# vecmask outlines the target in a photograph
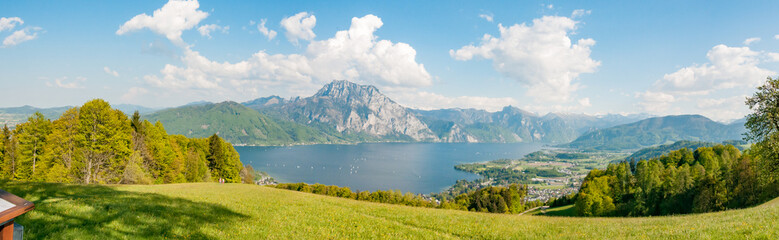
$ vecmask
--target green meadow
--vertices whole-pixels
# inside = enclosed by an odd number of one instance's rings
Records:
[[[25,227],[25,239],[291,239],[351,239],[355,238],[430,239],[579,239],[583,238],[604,239],[622,238],[639,239],[731,239],[735,238],[768,239],[779,239],[779,199],[752,208],[711,213],[676,216],[636,218],[583,218],[525,215],[494,214],[411,207],[365,202],[245,184],[196,183],[156,185],[78,185],[43,183],[0,182],[0,188],[34,202],[37,208],[16,221]]]

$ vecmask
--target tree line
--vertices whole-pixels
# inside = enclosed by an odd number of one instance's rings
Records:
[[[654,159],[611,164],[604,170],[593,170],[585,177],[575,202],[576,209],[579,215],[586,216],[641,216],[695,213],[715,211],[752,206],[769,197],[762,189],[757,177],[757,170],[752,157],[748,154],[743,154],[732,145],[717,145],[713,147],[701,147],[694,151],[684,148]]]
[[[354,192],[349,187],[330,186],[319,184],[310,185],[305,183],[282,183],[274,186],[277,188],[357,200],[420,207],[464,210],[468,211],[498,213],[518,213],[526,209],[541,205],[537,202],[526,203],[523,198],[527,195],[527,188],[519,184],[512,184],[506,187],[492,186],[484,187],[466,194],[461,194],[453,199],[447,200],[438,200],[409,192],[403,193],[398,190],[388,190],[390,191],[378,190],[373,192],[367,191],[360,191]]]
[[[47,119],[41,113],[36,113],[11,130],[5,125],[0,133],[0,179],[23,181],[39,181],[69,183],[148,184],[215,181],[222,178],[227,182],[242,182],[242,175],[250,177],[251,173],[241,173],[243,167],[238,154],[230,143],[226,142],[216,135],[203,139],[190,138],[180,135],[168,135],[161,122],[152,123],[146,120],[141,120],[137,110],[130,118],[122,112],[112,108],[105,100],[95,99],[79,107],[72,108],[66,111],[56,120]]]

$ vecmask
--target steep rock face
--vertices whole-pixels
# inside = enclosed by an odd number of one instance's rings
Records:
[[[502,110],[493,114],[492,119],[494,123],[507,129],[513,132],[520,138],[522,142],[553,142],[556,140],[547,138],[547,131],[544,131],[545,122],[536,115],[511,106],[507,106]]]
[[[282,111],[289,113],[291,118],[297,121],[304,121],[308,124],[316,122],[332,125],[340,132],[357,132],[366,133],[371,135],[401,139],[409,139],[417,141],[439,141],[438,137],[423,122],[418,119],[405,108],[380,93],[378,89],[372,86],[360,85],[346,81],[334,81],[326,85],[311,97],[295,100],[281,107]]]
[[[477,138],[466,131],[460,125],[455,123],[449,128],[449,132],[440,138],[442,142],[457,143],[476,143],[481,142]]]

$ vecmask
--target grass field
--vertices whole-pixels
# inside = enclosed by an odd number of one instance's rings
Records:
[[[203,183],[193,184],[99,186],[0,182],[0,188],[35,202],[36,209],[17,220],[25,229],[25,239],[124,239],[128,238],[179,239],[312,239],[372,238],[417,239],[486,238],[539,239],[581,238],[606,239],[620,238],[641,239],[729,239],[738,238],[779,239],[779,199],[754,208],[722,212],[681,216],[637,218],[581,218],[492,214],[410,207],[363,202],[252,185]]]

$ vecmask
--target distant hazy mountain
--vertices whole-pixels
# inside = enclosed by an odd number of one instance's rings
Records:
[[[428,121],[439,120],[446,121],[450,121],[462,125],[467,125],[475,123],[484,122],[492,122],[492,113],[488,112],[484,110],[474,109],[467,109],[454,108],[450,109],[426,110],[410,110],[421,119]]]
[[[5,125],[12,127],[20,123],[27,121],[28,118],[36,112],[41,112],[46,118],[53,119],[59,118],[65,110],[72,108],[71,106],[48,108],[38,108],[26,105],[21,107],[0,108],[0,126]]]
[[[214,104],[211,102],[202,100],[200,101],[196,101],[188,103],[181,106],[199,106],[203,105]]]
[[[438,136],[444,140],[459,139],[471,139],[467,142],[534,142],[557,143],[570,142],[583,133],[594,130],[637,121],[647,117],[643,115],[631,115],[627,116],[617,115],[594,116],[579,114],[564,114],[552,113],[542,116],[531,113],[512,106],[508,106],[497,112],[491,113],[483,110],[469,109],[447,109],[424,111],[426,110],[412,110],[418,117],[427,123]]]
[[[283,98],[274,95],[274,96],[260,98],[242,103],[242,105],[246,106],[253,109],[260,109],[277,106],[287,103],[287,101]]]
[[[396,103],[384,95],[374,86],[360,85],[346,81],[333,81],[322,88],[313,96],[305,98],[298,98],[287,101],[276,96],[254,100],[243,104],[264,112],[274,112],[287,119],[303,124],[314,126],[320,129],[331,127],[341,134],[364,134],[386,140],[417,141],[438,141],[439,139],[426,125],[404,107]]]
[[[234,102],[223,102],[221,103],[185,106],[162,110],[143,117],[152,122],[161,121],[169,133],[201,138],[217,134],[232,144],[269,145],[278,145],[294,143],[325,143],[331,141],[324,133],[302,125],[287,121],[271,118],[245,106]]]
[[[136,111],[140,112],[138,113],[140,114],[144,114],[151,113],[160,109],[146,107],[138,105],[128,104],[118,104],[116,105],[112,105],[112,107],[121,111],[125,113],[126,115],[130,116]]]
[[[499,127],[492,127],[487,124],[483,124],[476,126],[472,124],[479,123],[491,122],[491,113],[484,110],[455,108],[453,109],[427,110],[419,110],[409,109],[418,119],[423,121],[434,134],[443,142],[517,142],[518,140],[508,131]],[[506,133],[509,137],[504,137],[502,133]]]
[[[713,142],[721,142],[725,140],[732,140],[741,139],[745,130],[742,122],[736,122],[727,125],[713,121],[705,117],[698,115],[681,115],[677,116],[670,116],[650,118],[633,123],[626,124],[604,129],[592,131],[581,136],[571,143],[562,145],[567,147],[580,148],[607,149],[633,149],[651,146],[661,144],[666,144],[681,140]]]

